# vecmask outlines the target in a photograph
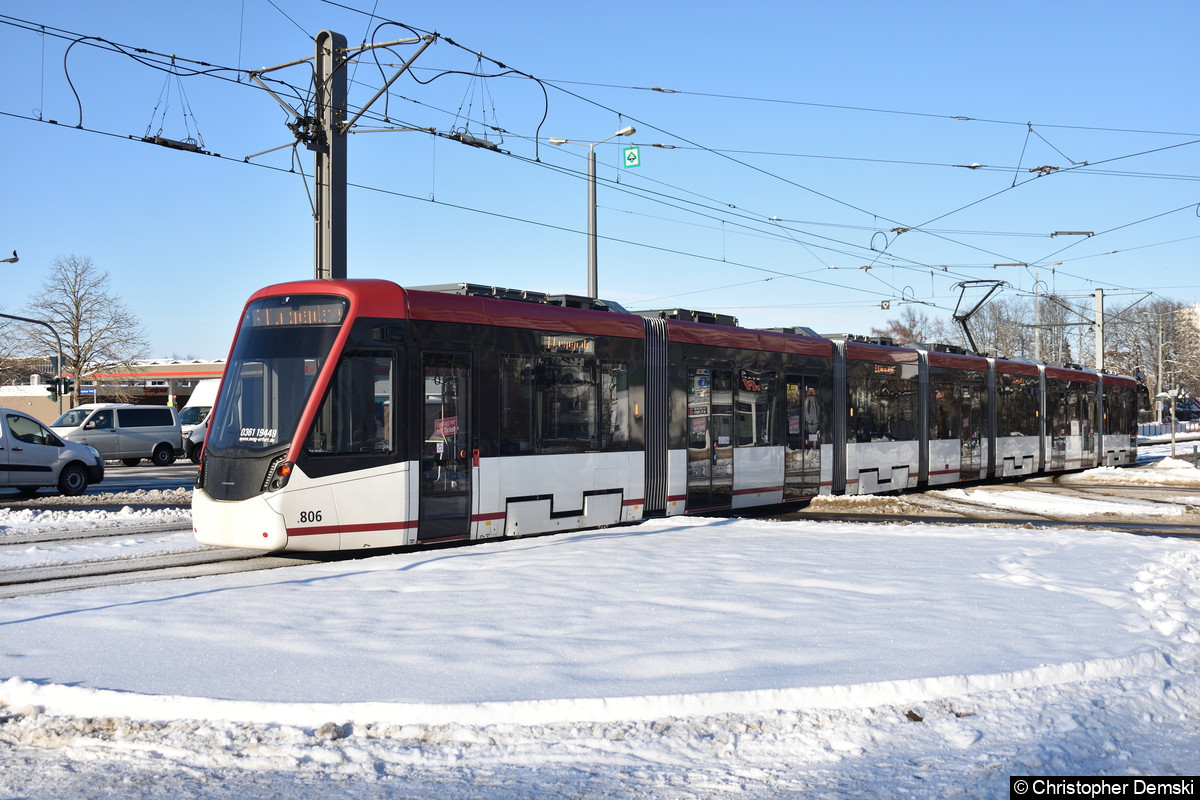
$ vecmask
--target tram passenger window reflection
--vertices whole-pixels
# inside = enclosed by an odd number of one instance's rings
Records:
[[[533,393],[534,389],[534,366],[532,357],[520,355],[503,355],[500,359],[500,455],[508,456],[534,453]]]
[[[392,361],[389,357],[349,355],[339,364],[315,419],[306,444],[306,451],[315,454],[385,453],[393,451],[395,446],[390,421],[392,385]]]

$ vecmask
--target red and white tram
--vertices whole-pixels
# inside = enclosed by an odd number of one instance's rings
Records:
[[[245,307],[210,421],[193,504],[195,535],[203,543],[248,548],[326,551],[534,534],[638,521],[648,516],[732,511],[804,501],[817,494],[870,493],[1136,461],[1137,384],[1133,380],[1085,370],[987,358],[944,347],[901,348],[850,337],[820,337],[805,329],[764,331],[738,328],[731,319],[680,311],[631,313],[528,293],[458,284],[445,291],[408,289],[380,280],[290,282],[257,291]]]

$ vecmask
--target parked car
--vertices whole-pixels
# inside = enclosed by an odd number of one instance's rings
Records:
[[[94,447],[62,439],[37,420],[21,411],[5,408],[0,410],[0,487],[15,488],[24,496],[32,496],[40,488],[48,486],[55,487],[62,495],[73,496],[82,494],[89,485],[102,481],[104,474],[104,460]]]
[[[1175,420],[1183,422],[1188,422],[1200,419],[1200,404],[1194,398],[1186,398],[1176,401],[1175,408]],[[1166,408],[1167,416],[1171,413],[1169,404]]]
[[[128,466],[135,466],[142,458],[149,458],[157,466],[169,466],[183,452],[181,426],[173,408],[166,406],[150,406],[130,404],[98,403],[81,405],[65,413],[50,425],[61,438],[93,446],[106,461],[118,459]]]

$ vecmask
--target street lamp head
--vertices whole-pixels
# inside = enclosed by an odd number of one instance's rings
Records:
[[[613,134],[607,138],[592,144],[577,142],[563,138],[553,137],[548,138],[548,142],[553,145],[574,144],[578,144],[589,147],[593,147],[616,137],[624,137],[631,136],[637,132],[634,126],[628,126]]]

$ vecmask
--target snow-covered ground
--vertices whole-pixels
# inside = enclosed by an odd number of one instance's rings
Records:
[[[536,797],[1009,797],[1009,774],[1200,774],[1200,540],[1119,534],[1102,528],[1106,518],[1189,520],[1196,516],[1200,470],[1170,458],[1135,469],[1088,471],[1072,478],[1087,485],[1146,484],[1179,488],[1150,500],[1069,499],[1021,490],[957,489],[922,494],[922,507],[990,506],[997,514],[1070,512],[1099,521],[1084,530],[987,525],[871,524],[714,519],[658,520],[636,526],[222,576],[0,600],[0,798],[180,797],[511,798]],[[80,543],[3,546],[16,532],[122,524],[113,515],[187,522],[179,510],[23,513],[0,508],[0,569],[195,548],[189,532],[136,534]]]

